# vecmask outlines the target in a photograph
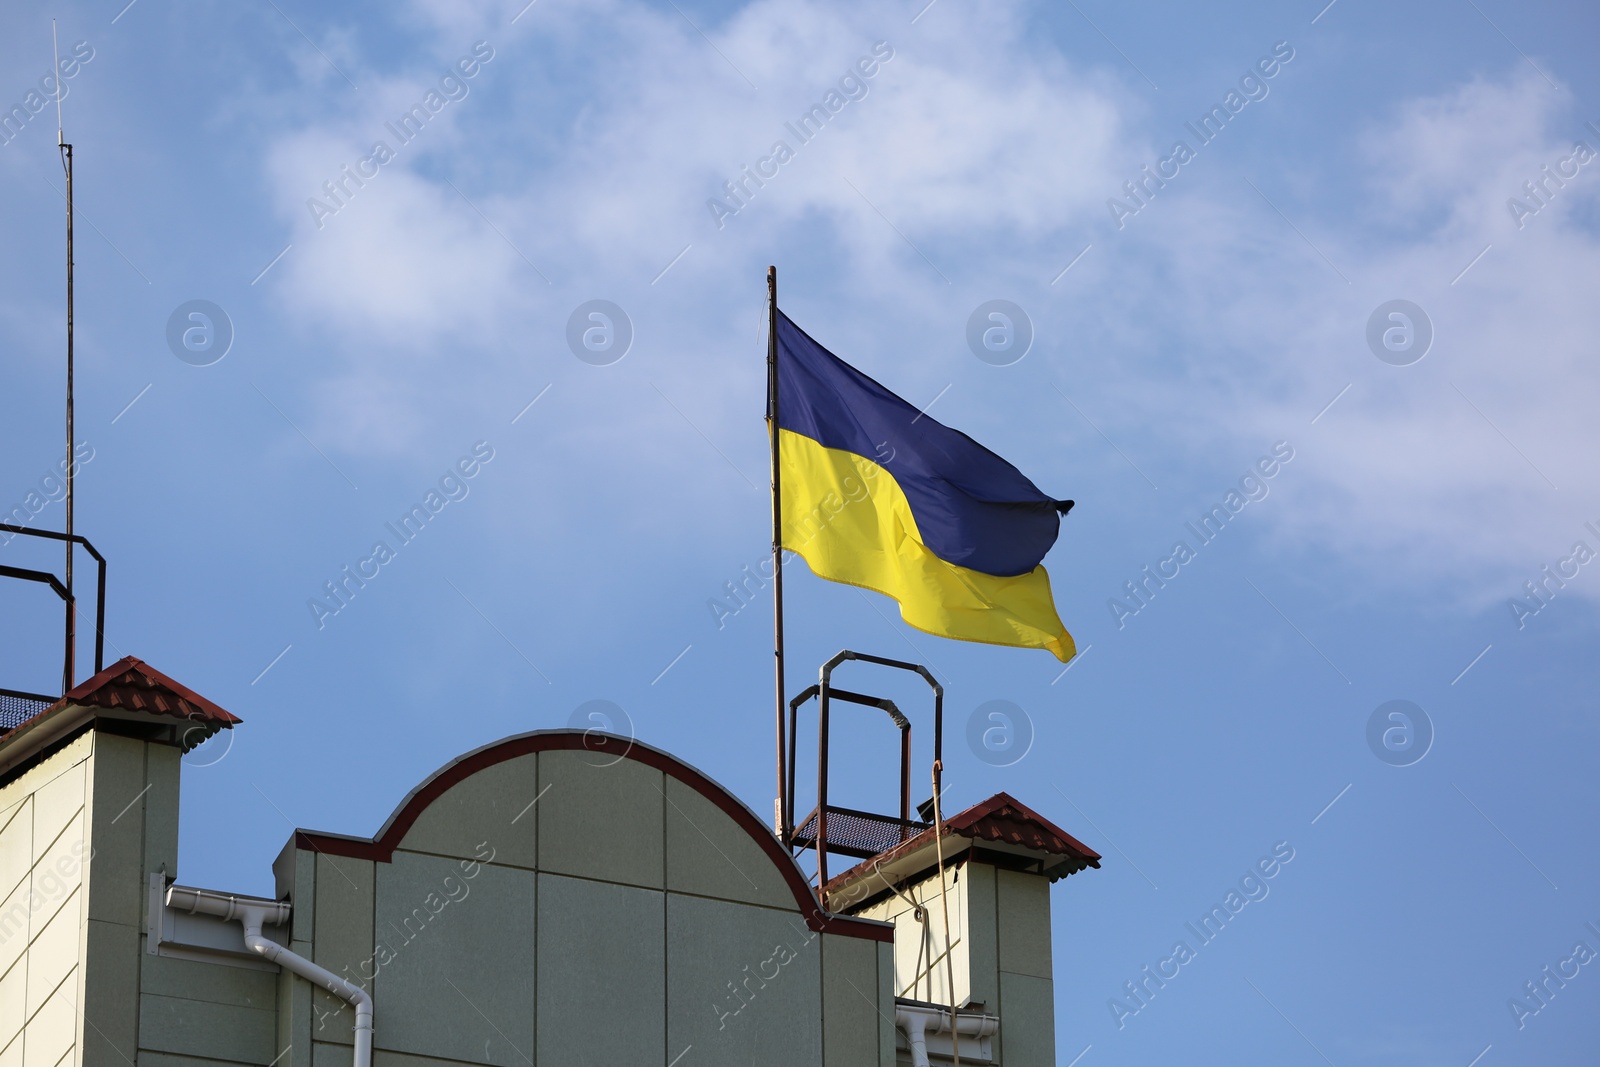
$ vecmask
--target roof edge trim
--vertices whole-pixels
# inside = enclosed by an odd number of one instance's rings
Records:
[[[295,829],[292,841],[296,848],[323,854],[389,863],[404,836],[425,809],[452,787],[480,771],[515,757],[547,751],[620,751],[620,755],[660,771],[691,788],[731,817],[769,857],[790,889],[807,926],[815,932],[836,934],[892,944],[894,925],[873,920],[826,913],[797,864],[750,808],[711,778],[663,750],[626,737],[592,730],[560,729],[531,732],[510,736],[461,755],[443,766],[407,794],[374,838]]]

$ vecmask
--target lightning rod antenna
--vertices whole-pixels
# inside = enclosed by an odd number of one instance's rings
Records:
[[[58,146],[63,143],[63,127],[62,118],[59,49],[57,22],[53,17],[52,25],[53,59],[54,59],[53,76],[55,83],[55,93],[58,115]]]
[[[58,146],[65,174],[66,194],[66,411],[65,530],[66,536],[65,583],[67,594],[66,656],[63,671],[63,693],[69,692],[75,683],[76,627],[76,605],[73,591],[75,434],[74,425],[74,255],[73,148],[64,139],[61,105],[61,76],[57,27],[52,19],[55,91],[58,114]]]

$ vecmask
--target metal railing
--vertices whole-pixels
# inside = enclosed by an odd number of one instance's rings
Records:
[[[0,577],[31,581],[49,586],[64,603],[62,694],[70,691],[76,683],[76,596],[52,572],[0,565]],[[107,561],[85,537],[48,530],[38,530],[7,523],[0,523],[0,531],[62,542],[72,546],[82,546],[96,562],[98,567],[95,630],[95,674],[103,669]],[[29,702],[45,701],[44,707],[59,698],[0,689],[0,729],[10,730],[21,721],[9,722]]]
[[[925,666],[844,649],[826,662],[820,670],[818,682],[789,701],[787,731],[786,802],[779,813],[780,840],[796,854],[808,847],[816,850],[818,887],[827,885],[829,851],[860,857],[874,856],[928,829],[931,824],[911,819],[911,722],[891,700],[837,688],[831,684],[832,672],[843,663],[853,661],[915,673],[927,683],[933,694],[934,790],[939,792],[943,729],[943,688]],[[828,804],[831,709],[833,700],[878,709],[886,713],[900,732],[900,781],[898,818]],[[817,805],[796,827],[794,807],[799,708],[814,698],[818,704],[818,752]]]

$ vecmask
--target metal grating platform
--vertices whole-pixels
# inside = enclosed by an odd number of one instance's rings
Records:
[[[35,716],[56,702],[57,698],[8,690],[0,689],[0,732],[8,732]]]
[[[874,856],[895,847],[929,829],[932,824],[915,821],[903,821],[898,818],[830,806],[827,810],[827,828],[828,846],[831,851],[863,858]],[[815,844],[817,813],[813,810],[795,831],[794,844],[800,847],[810,847]]]

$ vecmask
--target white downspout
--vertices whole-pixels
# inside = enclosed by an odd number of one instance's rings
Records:
[[[353,1067],[372,1067],[373,1000],[366,991],[263,936],[262,925],[286,923],[292,912],[288,903],[219,893],[173,885],[166,894],[166,905],[196,913],[208,914],[227,921],[238,920],[244,928],[244,943],[251,951],[323,988],[352,1005],[355,1011]]]
[[[900,1006],[896,1012],[896,1022],[905,1032],[909,1043],[913,1067],[930,1067],[925,1043],[925,1029],[930,1020],[926,1013],[908,1010]]]

